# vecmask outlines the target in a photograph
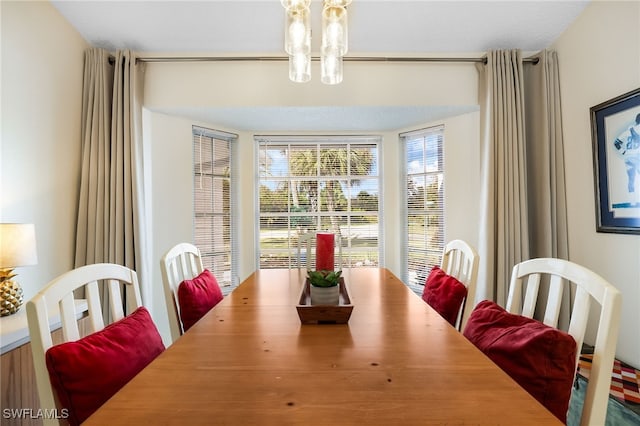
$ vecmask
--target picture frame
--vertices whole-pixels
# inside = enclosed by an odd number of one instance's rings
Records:
[[[640,87],[590,108],[595,182],[596,231],[609,233],[640,234]]]

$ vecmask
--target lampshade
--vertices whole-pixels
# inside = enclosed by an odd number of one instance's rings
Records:
[[[35,228],[34,224],[2,223],[0,226],[0,268],[6,269],[37,264],[37,255],[35,233]]]

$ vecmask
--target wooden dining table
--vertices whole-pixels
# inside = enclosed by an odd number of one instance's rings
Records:
[[[343,270],[343,276],[354,306],[347,324],[301,324],[296,308],[305,279],[305,271],[297,269],[264,269],[255,272],[92,415],[83,425],[367,425],[562,425],[556,418],[386,268],[354,268]]]

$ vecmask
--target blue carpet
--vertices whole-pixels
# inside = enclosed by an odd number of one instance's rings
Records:
[[[613,398],[609,398],[606,421],[604,426],[640,426],[640,414],[635,412],[620,402]],[[587,383],[585,379],[579,375],[572,391],[567,418],[567,426],[580,426],[580,420]]]

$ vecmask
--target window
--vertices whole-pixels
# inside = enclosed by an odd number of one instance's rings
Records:
[[[379,266],[381,257],[381,233],[380,212],[381,198],[378,153],[379,138],[358,136],[346,137],[257,137],[258,147],[258,215],[257,228],[260,268],[287,268],[305,266],[298,258],[298,239],[307,232],[325,231],[334,233],[342,248],[342,267]]]
[[[404,264],[405,275],[403,279],[416,293],[421,294],[427,276],[433,266],[440,263],[444,242],[444,212],[443,205],[444,201],[443,126],[439,126],[400,135],[405,152],[406,186],[403,191],[405,197],[406,221]]]
[[[238,282],[236,247],[236,229],[234,215],[235,210],[234,183],[238,180],[233,178],[232,167],[233,143],[238,136],[223,132],[192,126],[194,165],[194,244],[200,249],[204,267],[210,270],[216,277],[224,292],[228,293]]]

